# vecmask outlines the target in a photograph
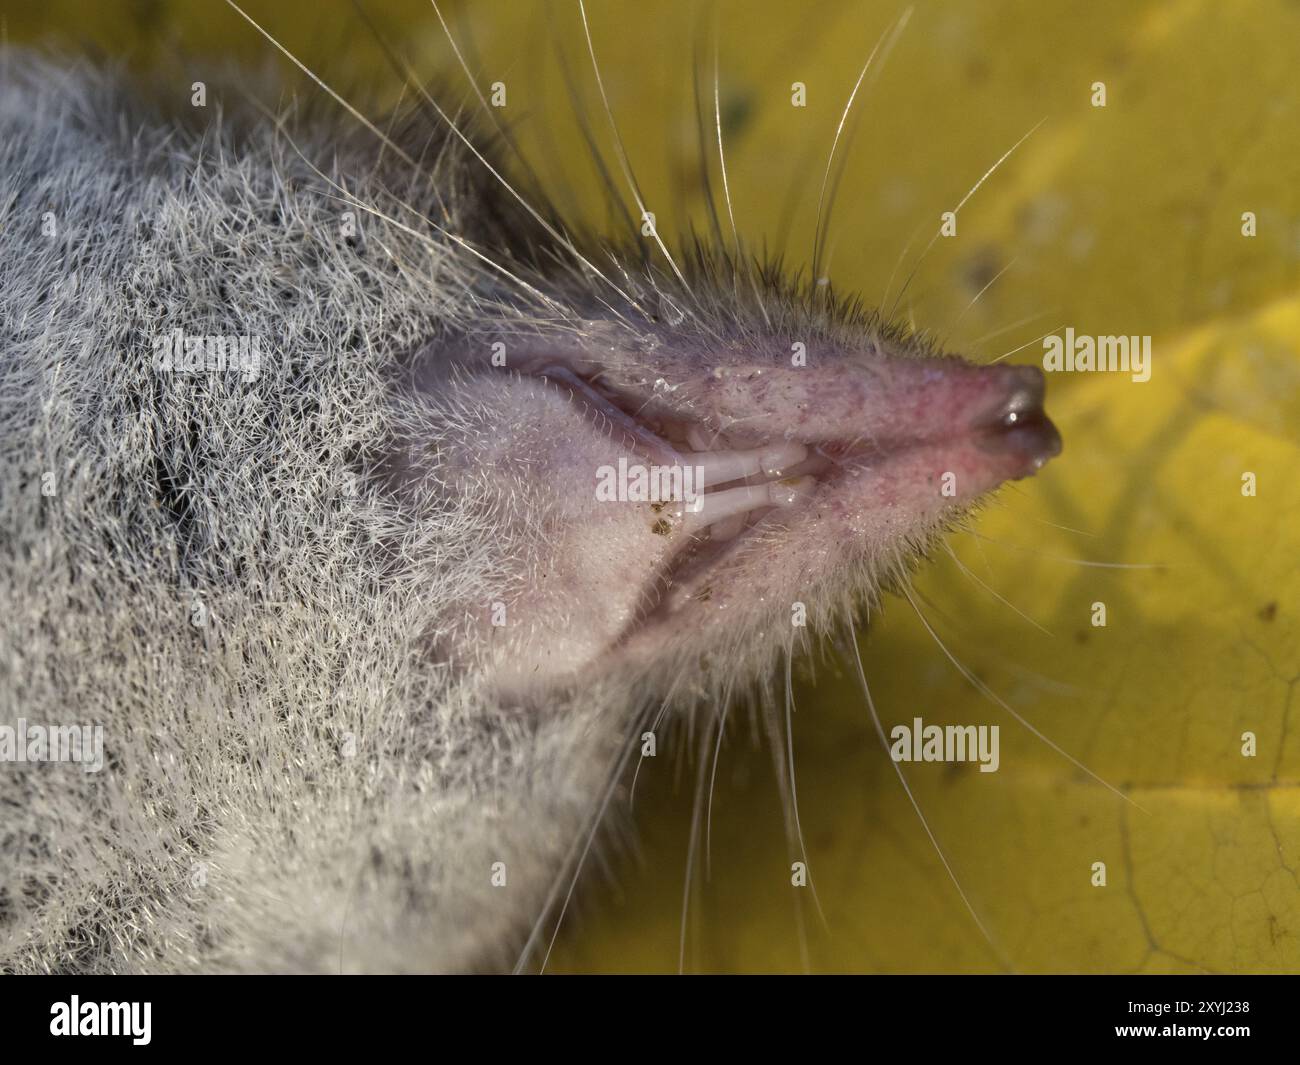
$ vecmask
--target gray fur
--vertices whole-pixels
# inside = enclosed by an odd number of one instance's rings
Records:
[[[139,107],[114,75],[8,54],[0,118],[0,722],[102,723],[107,765],[97,774],[66,764],[0,764],[0,969],[19,971],[453,970],[509,967],[599,796],[620,724],[596,685],[558,714],[496,703],[473,668],[453,670],[428,653],[431,621],[447,603],[480,602],[495,580],[491,527],[470,496],[428,492],[405,503],[366,474],[393,440],[440,431],[438,404],[396,402],[408,355],[430,339],[487,314],[494,293],[464,255],[398,204],[474,235],[485,207],[453,145],[422,135],[420,172],[337,118],[277,128],[261,115],[239,124],[225,111],[239,95],[215,92],[208,110],[164,118]],[[263,337],[261,375],[157,373],[153,338],[179,328],[189,334]],[[343,189],[394,222],[356,210],[364,245],[342,236]],[[506,887],[490,883],[496,861],[506,863]],[[58,230],[42,234],[46,211]]]

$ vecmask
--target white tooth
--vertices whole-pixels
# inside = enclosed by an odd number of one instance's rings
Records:
[[[800,463],[807,457],[807,449],[803,444],[793,441],[788,441],[757,448],[745,450],[704,452],[693,456],[695,464],[703,469],[704,485],[716,485],[743,478],[762,474],[769,477],[778,476],[782,471]]]
[[[809,496],[815,484],[815,479],[809,476],[795,478],[787,478],[767,484],[770,499],[773,505],[780,507],[788,507],[793,506]]]
[[[770,504],[766,485],[755,485],[738,487],[717,492],[707,493],[702,496],[700,509],[694,513],[687,513],[685,520],[688,528],[700,529],[735,516],[744,516],[747,512]]]
[[[764,450],[760,459],[763,473],[771,477],[777,477],[784,471],[802,462],[807,458],[808,450],[806,446],[796,441],[786,441]]]
[[[693,513],[688,510],[684,517],[684,527],[688,530],[697,531],[737,517],[744,518],[750,511],[767,507],[790,507],[802,500],[812,491],[815,481],[810,476],[755,485],[742,486],[717,492],[706,493],[700,499],[700,509]]]

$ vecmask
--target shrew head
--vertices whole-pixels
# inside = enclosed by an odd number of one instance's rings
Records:
[[[695,684],[701,663],[724,662],[727,682],[762,669],[802,617],[813,630],[831,626],[856,604],[869,603],[946,525],[1003,481],[1029,476],[1060,450],[1060,438],[1043,411],[1044,380],[1037,368],[972,365],[861,313],[817,306],[818,294],[797,298],[771,289],[744,313],[686,312],[657,320],[598,309],[553,325],[493,329],[432,345],[430,389],[450,413],[431,474],[443,490],[487,516],[500,576],[478,602],[450,604],[439,622],[437,654],[485,672],[500,689],[521,694],[625,669],[648,684]]]

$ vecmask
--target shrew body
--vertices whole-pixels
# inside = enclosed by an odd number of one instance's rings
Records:
[[[153,111],[110,74],[13,55],[0,102],[0,718],[103,726],[102,770],[41,760],[0,765],[0,967],[17,971],[509,969],[571,870],[616,773],[652,715],[715,711],[793,646],[792,604],[823,632],[864,606],[964,507],[1006,479],[1030,474],[1059,448],[1036,370],[970,366],[876,320],[710,247],[680,255],[681,275],[640,249],[569,240],[504,194],[460,140],[423,114],[385,127],[394,152],[341,111],[309,108],[279,126],[228,91],[203,110]],[[698,503],[600,497],[600,471],[623,463],[701,470]]]

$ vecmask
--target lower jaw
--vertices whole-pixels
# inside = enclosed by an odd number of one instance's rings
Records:
[[[896,558],[897,550],[885,551],[880,546],[927,542],[1004,481],[1029,476],[1046,461],[1055,430],[1048,424],[1011,433],[969,434],[955,444],[918,445],[895,453],[874,456],[849,472],[824,473],[813,492],[796,509],[767,508],[746,513],[744,526],[715,539],[711,531],[672,557],[655,580],[660,588],[653,607],[622,635],[615,646],[634,654],[643,636],[680,624],[681,611],[693,605],[725,611],[735,584],[765,599],[774,619],[788,624],[789,603],[774,601],[784,591],[768,583],[771,575],[787,563],[781,556],[732,568],[728,563],[761,538],[771,541],[771,552],[798,552],[799,525],[808,522],[808,543],[835,542],[843,552],[860,553],[862,560]],[[845,558],[823,556],[821,572],[807,572],[808,586],[794,590],[787,598],[806,600],[837,590],[829,586],[844,569]],[[945,474],[953,475],[951,494],[945,491]],[[779,527],[786,527],[786,535],[771,536]],[[849,594],[865,594],[868,589],[848,589]]]

